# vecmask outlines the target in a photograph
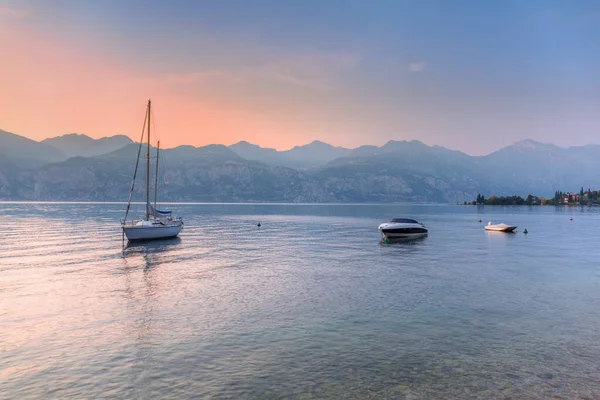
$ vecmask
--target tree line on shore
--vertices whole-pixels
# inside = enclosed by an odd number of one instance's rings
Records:
[[[547,198],[535,196],[530,194],[525,198],[516,195],[510,196],[496,196],[492,195],[488,198],[481,194],[478,194],[476,200],[470,203],[474,205],[600,205],[600,190],[594,190],[588,189],[587,191],[582,187],[579,193],[556,191],[553,198]],[[467,201],[465,204],[469,204]]]

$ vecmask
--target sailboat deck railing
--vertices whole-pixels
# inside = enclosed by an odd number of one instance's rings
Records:
[[[174,218],[170,217],[165,217],[167,218],[151,218],[151,221],[154,221],[164,225],[169,224],[177,223],[178,222],[182,222],[183,224],[183,221],[181,217]],[[121,219],[121,223],[122,227],[135,227],[137,223],[143,220],[144,219],[132,220],[126,220]]]

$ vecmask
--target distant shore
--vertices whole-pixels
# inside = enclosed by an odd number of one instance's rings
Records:
[[[598,207],[600,204],[582,204],[578,203],[562,204],[552,204],[548,203],[544,204],[485,204],[470,202],[457,203],[427,202],[405,202],[383,203],[358,203],[326,202],[314,203],[302,202],[297,203],[291,202],[213,202],[201,201],[197,202],[189,201],[161,201],[160,204],[195,205],[269,205],[292,206],[479,206],[535,206],[578,207]],[[38,204],[42,205],[47,204],[66,205],[71,204],[75,205],[79,204],[100,205],[127,205],[127,201],[67,201],[45,200],[41,201],[19,200],[0,200],[0,205],[21,204],[29,204],[33,205]],[[131,205],[144,205],[144,202],[132,202]]]
[[[553,198],[547,198],[540,196],[535,196],[530,194],[525,198],[516,195],[510,196],[495,196],[493,195],[488,198],[481,194],[478,194],[476,200],[469,202],[464,201],[464,205],[522,205],[533,206],[539,205],[570,206],[596,206],[600,205],[600,191],[588,189],[586,192],[582,187],[579,193],[556,191]]]

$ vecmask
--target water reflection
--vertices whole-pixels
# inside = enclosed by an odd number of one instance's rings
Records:
[[[143,254],[158,253],[163,251],[168,250],[173,247],[180,245],[182,241],[180,237],[173,238],[155,240],[144,242],[131,242],[123,249],[123,253],[124,257],[134,254]]]
[[[127,328],[132,338],[135,348],[133,364],[133,368],[136,374],[145,374],[148,367],[154,364],[158,332],[160,328],[160,318],[156,319],[160,313],[160,301],[161,295],[166,289],[168,282],[161,267],[169,257],[181,244],[181,238],[176,238],[140,243],[134,243],[123,250],[122,259],[123,263],[124,293],[124,306],[129,312]]]
[[[393,245],[410,246],[418,246],[423,244],[426,240],[428,236],[423,236],[425,237],[415,238],[385,238],[380,241],[380,244],[383,246]]]
[[[513,236],[517,234],[519,232],[515,230],[515,231],[508,232],[494,231],[486,230],[484,231],[487,235],[492,236],[496,236],[500,237],[507,236]]]
[[[514,232],[501,232],[489,231],[485,231],[486,238],[491,242],[498,243],[505,243],[519,236],[518,232],[512,231]]]
[[[12,212],[2,238],[0,328],[0,393],[7,398],[94,398],[294,398],[593,398],[600,393],[598,370],[600,331],[598,249],[589,242],[597,236],[600,209],[585,211],[541,207],[529,208],[418,206],[242,206],[220,205],[185,206],[191,219],[182,238],[135,244],[122,251],[117,205],[61,205],[63,220],[54,220],[50,229],[40,210],[30,213],[27,206]],[[410,215],[427,223],[432,235],[425,239],[379,246],[377,224],[393,215]],[[482,222],[501,217],[529,230],[529,234],[484,233]],[[81,225],[97,220],[93,235],[81,235]]]

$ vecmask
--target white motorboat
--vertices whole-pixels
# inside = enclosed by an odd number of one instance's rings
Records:
[[[158,142],[157,148],[154,193],[154,206],[150,202],[150,144],[151,102],[149,99],[145,118],[144,127],[138,153],[133,179],[126,211],[125,218],[121,221],[123,233],[129,241],[140,241],[158,239],[163,239],[176,237],[181,231],[184,225],[181,217],[174,218],[171,211],[163,211],[156,208],[158,180],[158,166],[160,142]],[[147,123],[147,143],[146,164],[146,211],[144,219],[140,220],[126,220],[129,213],[142,146],[144,139],[144,133]]]
[[[381,224],[378,228],[381,232],[384,238],[393,239],[415,239],[424,237],[428,235],[428,231],[424,225],[416,220],[403,218],[394,218],[390,222]]]
[[[516,226],[511,226],[503,223],[499,224],[492,224],[491,222],[487,222],[489,223],[485,226],[485,230],[499,232],[508,232],[506,233],[512,232],[518,227]]]

